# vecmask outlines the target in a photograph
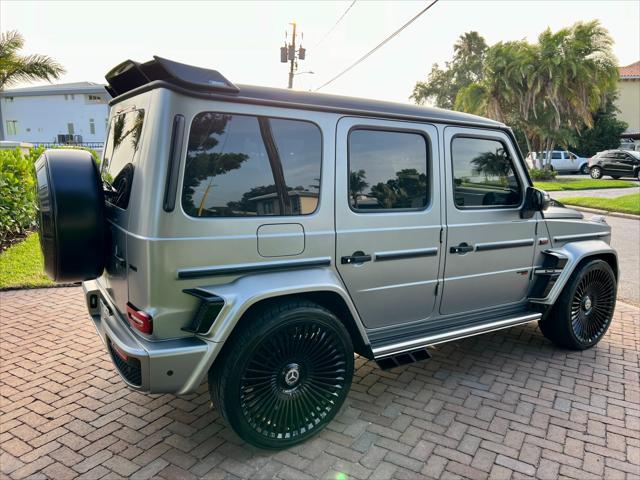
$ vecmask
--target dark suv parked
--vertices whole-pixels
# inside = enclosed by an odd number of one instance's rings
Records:
[[[590,159],[589,166],[590,176],[594,179],[601,179],[605,174],[617,179],[623,177],[632,177],[640,180],[640,152],[620,150],[609,150],[598,153]]]

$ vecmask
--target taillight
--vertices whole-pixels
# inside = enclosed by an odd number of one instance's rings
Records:
[[[127,317],[130,324],[134,328],[135,328],[141,332],[147,334],[151,334],[153,329],[152,317],[144,311],[138,309],[130,303],[127,303]]]

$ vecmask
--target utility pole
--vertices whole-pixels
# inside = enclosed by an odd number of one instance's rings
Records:
[[[292,31],[291,42],[287,45],[287,34],[285,34],[285,42],[284,46],[280,48],[280,57],[281,63],[290,63],[290,68],[288,78],[288,88],[293,89],[293,81],[298,65],[298,60],[304,60],[306,55],[306,50],[301,46],[296,50],[297,23],[292,22]]]

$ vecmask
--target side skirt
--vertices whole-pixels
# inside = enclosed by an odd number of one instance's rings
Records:
[[[425,350],[429,346],[465,338],[481,334],[525,324],[542,319],[542,313],[527,311],[527,312],[512,316],[495,317],[489,321],[485,319],[475,322],[471,322],[461,327],[442,328],[417,337],[404,340],[399,342],[387,343],[380,342],[376,345],[372,345],[372,350],[375,360],[381,368],[386,369],[430,358],[429,353]]]

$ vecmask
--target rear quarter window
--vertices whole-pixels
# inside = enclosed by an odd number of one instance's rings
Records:
[[[197,115],[191,124],[182,188],[182,205],[185,212],[192,217],[238,217],[307,215],[316,211],[319,201],[322,148],[320,130],[315,124],[304,121],[258,116],[205,112]]]
[[[112,187],[110,192],[107,196],[108,201],[120,208],[127,209],[130,195],[134,172],[134,164],[136,160],[136,154],[140,148],[145,114],[143,110],[134,110],[117,115],[112,119],[106,144],[101,167],[102,178]]]

